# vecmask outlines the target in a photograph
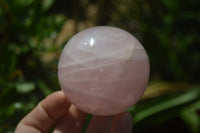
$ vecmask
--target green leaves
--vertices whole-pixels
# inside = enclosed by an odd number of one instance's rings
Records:
[[[32,82],[25,82],[21,83],[17,83],[16,85],[16,88],[18,93],[26,94],[32,92],[36,87],[34,83]]]
[[[42,0],[42,7],[45,11],[49,9],[51,7],[55,0]]]
[[[176,116],[180,116],[190,128],[192,133],[198,133],[199,131],[199,126],[200,118],[198,114],[198,112],[200,109],[200,103],[199,99],[200,95],[200,86],[196,86],[187,91],[164,95],[159,97],[143,101],[142,101],[131,108],[128,110],[132,113],[135,126],[141,125],[145,125],[145,126],[154,124],[158,124],[168,120],[171,119]]]
[[[200,108],[200,100],[197,100],[191,104],[181,112],[181,117],[188,126],[189,127],[190,127],[192,133],[199,133],[200,131],[200,118],[199,114]]]
[[[59,49],[54,45],[54,41],[65,20],[64,15],[48,15],[47,11],[51,7],[55,0],[0,0],[0,67],[0,126],[0,132],[8,133],[14,131],[16,125],[22,117],[26,114],[42,99],[47,95],[58,88],[58,83],[53,74],[52,69],[53,65],[42,63],[40,55],[50,49]]]

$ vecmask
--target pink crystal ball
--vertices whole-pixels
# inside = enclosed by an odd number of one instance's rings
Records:
[[[64,48],[60,57],[58,67],[58,76],[60,85],[65,95],[71,103],[75,105],[79,109],[86,112],[96,115],[108,116],[109,115],[114,115],[125,111],[137,102],[141,98],[148,83],[149,75],[149,62],[147,54],[144,48],[136,38],[129,33],[121,29],[113,27],[105,26],[98,26],[81,31],[71,38]]]

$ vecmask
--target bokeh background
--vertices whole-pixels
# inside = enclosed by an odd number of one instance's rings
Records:
[[[89,27],[100,25],[106,25],[119,27],[132,33],[144,46],[149,56],[151,67],[150,81],[146,91],[141,101],[129,109],[133,117],[134,123],[133,133],[138,133],[200,133],[200,87],[199,83],[200,67],[200,0],[0,0],[0,133],[12,133],[20,119],[36,106],[39,101],[54,91],[60,90],[57,74],[57,67],[59,56],[66,42],[76,33]]]

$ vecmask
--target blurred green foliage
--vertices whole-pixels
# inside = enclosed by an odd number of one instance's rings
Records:
[[[56,50],[53,45],[53,41],[50,42],[49,47],[44,47],[44,38],[50,38],[53,40],[57,34],[60,30],[65,20],[64,16],[58,15],[47,15],[46,13],[49,8],[53,3],[53,1],[47,0],[43,1],[25,0],[8,0],[4,1],[0,0],[0,5],[0,71],[0,128],[0,132],[8,132],[13,131],[16,125],[22,117],[30,111],[37,103],[40,100],[50,93],[58,88],[57,78],[55,73],[50,71],[53,69],[57,69],[47,65],[52,65],[50,64],[45,64],[41,62],[40,57],[41,53],[48,51],[54,51]]]
[[[199,99],[200,95],[200,86],[193,85],[199,83],[200,67],[200,37],[200,0],[162,0],[158,1],[154,0],[77,0],[70,1],[62,0],[0,0],[0,119],[0,132],[7,133],[13,132],[16,125],[22,117],[30,111],[39,101],[52,92],[59,89],[57,78],[57,66],[58,56],[63,46],[70,36],[82,29],[92,26],[99,25],[108,25],[120,27],[128,31],[137,37],[145,47],[149,56],[151,67],[151,82],[167,81],[180,82],[190,82],[191,86],[187,86],[184,91],[180,91],[179,86],[174,87],[174,90],[179,90],[141,101],[130,109],[134,120],[134,132],[187,132],[196,133],[200,132],[200,103]],[[68,38],[64,39],[61,45],[56,44],[58,37],[63,28],[63,25],[73,19],[73,23],[68,27],[73,27],[73,32],[69,35],[65,33]],[[48,57],[55,54],[55,57],[49,60],[43,57]]]

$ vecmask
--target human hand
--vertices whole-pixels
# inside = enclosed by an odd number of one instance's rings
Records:
[[[53,128],[53,133],[81,133],[84,122],[87,114],[79,110],[74,106],[70,103],[64,95],[62,91],[57,91],[47,97],[43,100],[26,116],[20,121],[16,128],[15,133],[46,133],[51,129]],[[90,122],[86,131],[86,133],[131,133],[133,124],[131,115],[127,112],[114,116],[93,116]]]

